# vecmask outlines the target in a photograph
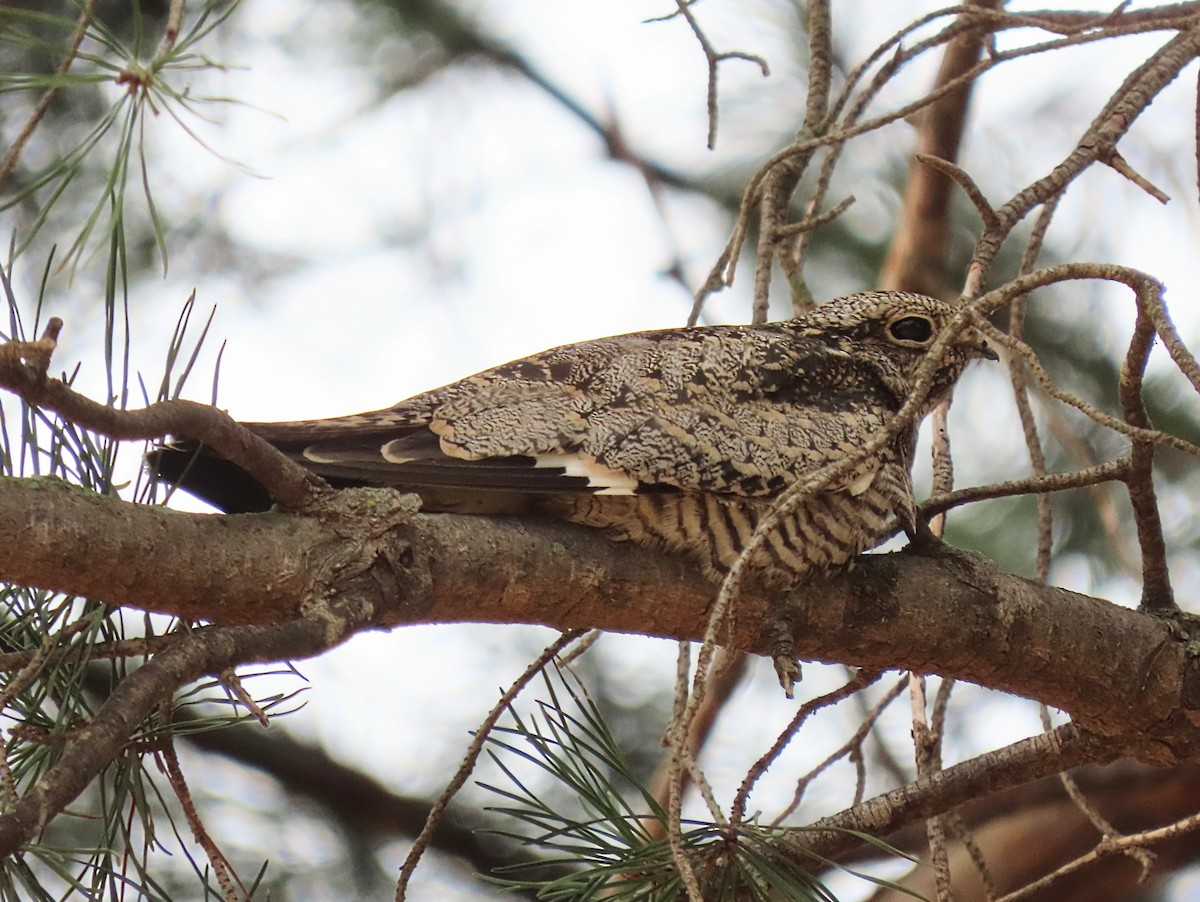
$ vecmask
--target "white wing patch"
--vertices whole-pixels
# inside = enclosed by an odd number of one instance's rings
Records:
[[[595,494],[624,495],[635,494],[639,481],[627,474],[603,465],[590,457],[573,453],[546,453],[534,456],[535,468],[550,468],[562,470],[565,476],[583,478],[587,479],[589,488],[595,489]]]

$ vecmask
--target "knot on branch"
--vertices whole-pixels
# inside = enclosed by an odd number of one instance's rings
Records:
[[[44,379],[47,375],[51,358],[57,346],[57,339],[63,326],[63,321],[57,317],[51,317],[40,339],[33,341],[13,341],[0,345],[0,362],[11,363],[25,362],[29,370]]]
[[[327,594],[307,600],[302,606],[303,614],[327,621],[327,637],[333,644],[366,624],[394,623],[396,617],[417,618],[432,604],[430,589],[432,583],[428,555],[417,552],[417,534],[409,528],[420,507],[420,497],[385,488],[352,488],[320,495],[304,512],[328,526],[339,540],[322,559],[316,585],[328,585]]]

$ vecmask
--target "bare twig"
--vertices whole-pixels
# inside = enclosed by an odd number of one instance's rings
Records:
[[[714,678],[710,692],[689,726],[686,748],[689,757],[693,762],[711,735],[719,715],[749,669],[750,658],[744,653],[722,648],[715,663]],[[672,771],[670,757],[664,759],[650,784],[650,794],[665,811],[669,806],[669,783]],[[648,834],[653,840],[665,837],[665,825],[656,820],[651,820],[645,825]],[[690,771],[685,774],[680,790],[686,790]]]
[[[1031,494],[1041,494],[1097,485],[1104,482],[1122,480],[1128,467],[1128,461],[1123,458],[1074,471],[1024,478],[987,485],[961,489],[942,495],[937,495],[918,505],[918,514],[927,517],[963,504],[997,498]]]
[[[179,762],[173,739],[168,731],[156,740],[157,751],[170,784],[181,807],[197,844],[202,848],[215,874],[225,902],[238,902],[248,897],[245,885],[237,875],[228,859],[220,849],[205,827],[197,809]],[[171,704],[165,699],[159,706],[161,723],[165,726],[171,723]]]
[[[976,326],[990,339],[1014,353],[1020,355],[1039,385],[1046,394],[1078,410],[1097,423],[1135,440],[1174,448],[1192,456],[1200,457],[1200,447],[1179,437],[1145,427],[1131,425],[1126,421],[1105,413],[1082,399],[1057,387],[1031,348],[1023,343],[1018,343],[984,321]]]
[[[933,477],[931,489],[934,494],[944,494],[952,491],[954,482],[953,462],[948,424],[949,398],[941,403],[934,409],[932,417],[932,427],[931,454],[933,462]],[[936,514],[928,523],[932,534],[940,538],[944,535],[945,523],[945,514]]]
[[[997,902],[1014,902],[1034,896],[1063,878],[1109,855],[1118,854],[1129,854],[1130,849],[1142,849],[1200,829],[1200,814],[1196,814],[1164,827],[1109,839],[1104,839],[1091,851],[1075,859],[1036,881],[1002,897]]]
[[[931,154],[919,152],[914,155],[917,161],[933,168],[947,176],[961,188],[980,214],[986,229],[999,225],[999,219],[994,208],[990,204],[977,184],[961,167],[949,161]]]
[[[49,355],[62,320],[51,318],[45,337],[37,342],[18,342],[0,346],[0,364],[0,386],[18,395],[28,403],[51,411],[79,426],[119,440],[163,439],[170,435],[199,440],[258,480],[280,505],[294,510],[307,506],[328,488],[323,480],[284,456],[272,446],[216,408],[184,400],[158,402],[139,410],[124,410],[97,403],[73,391],[64,381],[48,378]],[[36,369],[21,363],[21,357],[45,362]]]
[[[1118,151],[1114,149],[1108,158],[1102,161],[1162,204],[1168,203],[1171,199],[1165,192],[1155,186],[1147,179],[1134,170]]]
[[[1086,797],[1076,781],[1067,771],[1059,773],[1059,780],[1068,797],[1075,806],[1086,818],[1101,836],[1102,841],[1119,838],[1121,834],[1113,825]],[[1153,866],[1153,855],[1143,848],[1137,847],[1126,850],[1127,854],[1141,865],[1143,880]],[[1040,704],[1039,713],[1043,728],[1048,732],[1053,728],[1048,707]]]
[[[0,345],[0,364],[13,364],[26,360],[33,370],[44,377],[48,369],[51,358],[57,347],[57,340],[63,326],[63,321],[57,317],[51,317],[48,322],[43,334],[39,339],[31,341],[11,341]],[[6,280],[6,276],[0,275],[0,279]]]
[[[397,902],[402,902],[406,898],[407,886],[447,806],[469,777],[492,729],[520,692],[565,648],[585,633],[581,630],[571,630],[564,633],[542,651],[503,694],[476,730],[473,738],[456,773],[430,810],[424,826],[415,840],[401,868],[395,895]]]
[[[264,727],[269,726],[269,717],[258,703],[245,688],[235,669],[231,667],[224,670],[219,674],[219,680],[229,693],[240,702],[253,717]]]
[[[790,287],[793,311],[797,314],[812,306],[812,296],[802,276],[800,242],[791,240],[781,231],[786,227],[792,198],[809,161],[809,157],[801,156],[781,164],[764,187],[760,241],[772,250]],[[817,0],[806,5],[806,27],[809,48],[808,77],[805,114],[801,128],[801,135],[820,135],[827,129],[833,65],[832,30],[832,12],[829,0]],[[765,314],[769,291],[770,259],[760,257],[754,300],[755,315]],[[805,218],[810,217],[817,207],[810,207]]]
[[[1018,359],[1010,357],[1007,362],[1011,385],[1034,476],[1041,477],[1047,473],[1046,460],[1030,401],[1025,370]],[[1044,583],[1049,578],[1053,538],[1053,516],[1049,501],[1044,493],[1038,493],[1036,500],[1038,539],[1035,566],[1035,578]],[[1055,195],[1043,205],[1024,250],[1019,268],[1019,275],[1025,275],[1034,270],[1047,231],[1062,195]],[[1009,310],[1009,335],[1019,341],[1023,340],[1027,296],[1023,295],[1014,299]]]
[[[839,702],[877,682],[883,675],[882,671],[863,668],[856,672],[852,678],[840,687],[803,704],[766,753],[752,765],[738,790],[731,808],[730,821],[735,825],[743,822],[750,793],[755,785],[796,735],[803,723],[814,713]]]
[[[559,657],[559,666],[569,669],[579,658],[593,647],[605,634],[600,630],[591,630],[580,637],[573,647],[563,652]]]
[[[762,58],[756,55],[740,51],[717,52],[693,15],[691,7],[695,0],[676,0],[677,11],[665,17],[647,21],[664,21],[678,15],[685,20],[700,45],[705,57],[708,71],[707,89],[708,132],[707,145],[710,150],[715,148],[718,123],[718,76],[720,63],[727,60],[736,59],[752,62],[758,65],[764,77],[770,76],[769,64]]]
[[[1130,465],[1125,478],[1134,514],[1135,524],[1142,555],[1143,584],[1141,605],[1144,609],[1163,611],[1176,610],[1167,564],[1165,543],[1153,480],[1154,443],[1134,438],[1130,451]],[[1126,422],[1141,429],[1150,430],[1151,426],[1141,394],[1142,383],[1155,333],[1153,325],[1139,297],[1138,314],[1126,357],[1119,376],[1118,391]]]
[[[181,29],[185,5],[184,0],[171,0],[170,6],[168,10],[164,33],[159,45],[154,54],[156,61],[161,60],[174,48]]]
[[[58,85],[52,85],[43,92],[30,116],[0,163],[0,188],[11,173],[18,162],[25,146],[45,115],[58,91]],[[70,69],[92,21],[97,0],[87,0],[82,9],[66,53],[54,74],[59,77],[65,76]]]
[[[866,709],[858,728],[846,743],[797,780],[792,800],[772,819],[771,826],[778,826],[797,809],[809,785],[832,764],[844,757],[850,757],[855,764],[857,777],[853,806],[861,803],[865,785],[865,769],[863,764],[862,745],[882,713],[905,689],[908,680],[902,678],[878,701]]]
[[[955,837],[963,846],[967,853],[983,887],[985,902],[994,902],[996,895],[995,881],[993,877],[982,848],[971,830],[957,811],[952,811],[942,816],[944,821]]]
[[[683,843],[682,832],[682,808],[684,777],[688,757],[687,740],[696,708],[691,708],[690,704],[699,694],[701,699],[707,676],[707,665],[702,668],[698,662],[695,686],[689,697],[689,674],[690,650],[688,642],[680,641],[678,645],[672,712],[664,738],[664,745],[668,748],[670,765],[666,833],[672,858],[688,896],[689,902],[704,902],[700,887]]]
[[[1178,334],[1168,312],[1161,292],[1148,291],[1139,296],[1142,307],[1153,323],[1156,331],[1173,361],[1197,392],[1200,392],[1200,366]]]
[[[927,779],[942,769],[941,746],[946,708],[954,680],[943,681],[936,697],[932,722],[927,719],[926,680],[922,674],[909,673],[908,683],[912,714],[912,731],[918,779]],[[952,902],[952,882],[943,815],[929,817],[926,822],[926,833],[935,879],[938,902]]]

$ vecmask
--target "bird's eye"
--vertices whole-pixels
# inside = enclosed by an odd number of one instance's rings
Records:
[[[932,338],[933,330],[933,324],[929,318],[922,316],[906,316],[895,321],[888,326],[889,335],[898,341],[908,343],[925,344]]]

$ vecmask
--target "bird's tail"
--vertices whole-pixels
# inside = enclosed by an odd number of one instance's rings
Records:
[[[240,468],[212,452],[209,448],[196,442],[162,444],[146,455],[146,464],[151,473],[161,482],[181,489],[226,513],[244,513],[267,511],[272,505],[272,500],[263,486]]]

